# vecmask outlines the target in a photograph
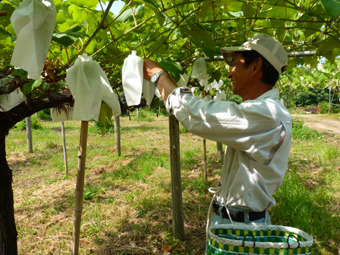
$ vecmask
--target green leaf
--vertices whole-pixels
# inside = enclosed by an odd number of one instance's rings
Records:
[[[106,121],[111,119],[113,115],[112,116],[112,111],[111,107],[104,102],[102,102],[100,111],[98,121],[100,125],[101,127],[102,125],[102,134],[105,134],[106,130]]]
[[[188,33],[189,35],[193,40],[196,46],[200,48],[201,46],[201,42],[203,42],[203,45],[207,48],[213,51],[215,50],[215,43],[209,33],[203,29],[202,28],[202,27],[196,24],[197,25],[191,25],[184,29],[180,29],[185,31],[182,32],[183,34]],[[188,28],[189,30],[189,31],[187,30]]]
[[[339,41],[330,36],[319,46],[319,47],[316,52],[316,55],[323,56],[327,58],[331,63],[333,63],[335,58],[338,54],[340,50],[340,45]]]
[[[32,88],[34,81],[31,81],[23,85],[23,92],[26,96],[30,94],[32,92]]]
[[[15,40],[15,38],[8,32],[1,28],[0,29],[0,34],[2,34],[7,37],[10,37],[13,43]]]
[[[94,7],[98,4],[98,0],[68,0],[68,2],[69,2],[76,5],[80,6],[89,7],[87,8]]]
[[[42,78],[40,75],[39,79],[34,81],[32,85],[32,87],[33,89],[39,87],[42,83]]]
[[[218,83],[220,80],[222,75],[221,71],[217,70],[213,71],[210,75],[211,75],[211,81],[212,83],[215,79]]]
[[[244,2],[242,8],[243,15],[246,17],[251,17],[255,16],[256,11],[257,10],[253,9],[253,5],[248,3]]]
[[[138,2],[143,3],[153,10],[158,20],[159,25],[162,26],[164,23],[165,19],[162,13],[160,12],[159,8],[160,7],[156,5],[154,1],[150,0],[134,0],[134,2]]]
[[[340,14],[340,0],[321,0],[322,3],[327,12],[331,17],[333,20],[337,20],[339,18]]]
[[[322,72],[317,72],[319,73],[317,77],[318,77],[318,81],[321,83],[323,83],[329,79],[327,75],[326,74]]]
[[[82,28],[80,26],[76,26],[64,32],[58,33],[53,33],[52,40],[58,43],[63,45],[63,46],[67,47],[74,43],[78,38],[79,37],[83,37],[87,36],[87,35],[81,32],[77,32],[80,31]]]
[[[23,92],[25,95],[29,95],[34,89],[35,88],[39,87],[42,83],[42,77],[40,76],[41,77],[37,80],[32,80],[29,82],[25,84],[24,84],[23,88]]]
[[[208,1],[204,1],[199,11],[198,16],[203,20],[204,20],[207,18],[209,11],[210,13],[211,7],[211,3]]]
[[[184,69],[175,63],[169,60],[164,60],[160,62],[159,61],[159,65],[167,71],[175,81],[178,81],[180,78],[180,74],[182,74],[184,73]]]
[[[243,14],[242,13],[241,11],[234,12],[230,11],[229,13],[228,11],[229,16],[234,17],[239,17]]]
[[[85,10],[84,8],[78,7],[77,5],[73,5],[68,8],[69,13],[71,14],[74,21],[80,23],[84,21],[86,15]]]
[[[214,52],[215,54],[214,50],[210,50],[212,49],[206,47],[203,45],[202,44],[201,48],[205,54],[207,56],[211,59],[214,59]]]

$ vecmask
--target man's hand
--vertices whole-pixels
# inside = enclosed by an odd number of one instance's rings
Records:
[[[160,71],[164,70],[160,65],[153,61],[149,59],[144,59],[143,69],[143,73],[144,79],[150,80],[153,74],[154,74]]]
[[[160,75],[158,82],[157,80],[157,85],[156,85],[160,92],[164,100],[167,100],[168,97],[177,86],[177,85],[173,78],[172,78],[166,71],[167,75]],[[144,59],[143,68],[143,73],[144,79],[151,80],[152,75],[160,71],[165,71],[160,65],[153,61],[149,59]]]

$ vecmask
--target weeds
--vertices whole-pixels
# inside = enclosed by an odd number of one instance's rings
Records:
[[[307,140],[318,139],[322,139],[323,137],[324,136],[315,130],[310,129],[304,126],[304,124],[303,120],[297,119],[293,119],[292,128],[292,135],[293,139],[302,139]]]
[[[33,116],[31,116],[31,128],[35,130],[41,129],[42,127],[37,118]],[[18,122],[15,126],[17,129],[21,131],[26,130],[26,119],[21,120],[23,121]]]

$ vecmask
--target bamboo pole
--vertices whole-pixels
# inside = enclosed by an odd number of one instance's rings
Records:
[[[181,175],[180,161],[179,130],[179,123],[177,119],[172,115],[169,118],[170,149],[171,173],[172,199],[172,214],[173,220],[172,224],[173,230],[173,235],[180,240],[184,240],[184,226],[183,207],[182,198]]]
[[[78,160],[78,166],[77,177],[76,190],[75,213],[74,223],[73,228],[72,242],[71,251],[71,255],[78,255],[79,248],[79,244],[80,228],[81,222],[82,208],[84,188],[85,163],[86,157],[87,136],[88,134],[88,121],[82,121],[81,124],[80,143],[79,147]]]
[[[115,134],[115,145],[116,151],[119,157],[120,155],[121,157],[121,151],[120,134],[120,118],[119,116],[115,116],[114,118]]]
[[[33,151],[32,133],[31,119],[30,115],[29,117],[26,118],[26,125],[27,141],[27,145],[28,153],[32,153]]]
[[[63,140],[63,149],[64,157],[65,171],[65,175],[68,175],[68,167],[67,156],[66,143],[65,132],[64,121],[61,121],[61,128]]]

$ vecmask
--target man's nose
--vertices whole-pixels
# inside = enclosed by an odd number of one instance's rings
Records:
[[[230,80],[231,76],[231,71],[230,71],[227,76],[227,78],[229,78]]]

